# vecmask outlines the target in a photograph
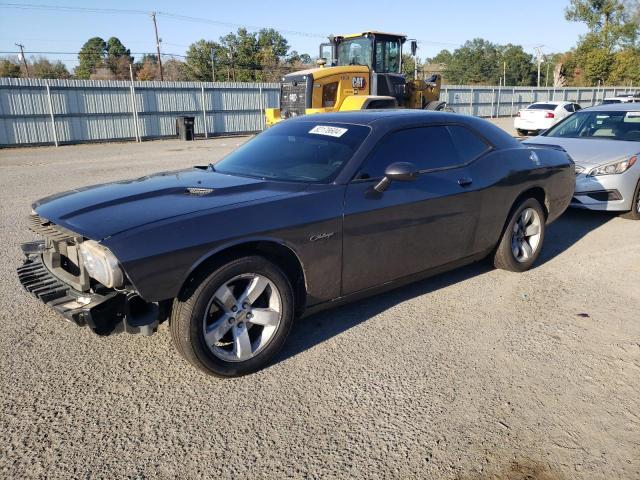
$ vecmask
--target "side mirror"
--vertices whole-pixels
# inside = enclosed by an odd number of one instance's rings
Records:
[[[413,163],[407,162],[395,162],[388,166],[385,171],[385,176],[379,183],[374,186],[374,190],[381,193],[385,191],[392,181],[404,181],[402,182],[412,181],[416,179],[419,173],[418,168]]]

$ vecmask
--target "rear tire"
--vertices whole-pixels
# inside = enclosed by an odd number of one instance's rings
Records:
[[[496,268],[516,272],[523,272],[531,268],[537,259],[541,251],[544,239],[546,218],[542,206],[535,198],[528,198],[517,205],[512,211],[497,248],[494,254],[493,262]]]
[[[233,260],[212,271],[193,277],[174,301],[169,327],[174,344],[179,353],[193,365],[209,374],[220,377],[235,377],[254,372],[266,366],[281,349],[285,342],[294,320],[294,301],[293,290],[287,277],[276,265],[260,256],[248,256]]]
[[[632,209],[628,212],[621,215],[622,218],[633,220],[640,220],[640,180],[639,180],[635,190],[635,193],[632,202]]]

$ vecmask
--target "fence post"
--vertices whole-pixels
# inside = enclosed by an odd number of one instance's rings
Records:
[[[501,94],[501,86],[499,86],[497,94],[497,102],[496,113],[495,117],[498,118],[500,117],[500,112]]]
[[[135,138],[136,138],[136,142],[140,142],[140,136],[138,126],[137,115],[137,111],[135,99],[135,92],[133,78],[132,67],[130,63],[129,67],[130,71],[130,83],[131,105],[133,118]]]
[[[57,148],[59,146],[55,122],[53,107],[49,83],[46,84],[46,89],[48,101],[49,110],[51,122],[51,127],[54,143]]]
[[[206,106],[205,101],[205,97],[204,82],[201,86],[201,98],[202,106],[203,124],[204,136],[206,140],[208,138],[207,125]]]
[[[260,84],[259,91],[259,105],[261,118],[260,121],[261,129],[264,130],[265,124],[264,126],[265,118],[265,114],[263,106],[263,96],[262,87]]]
[[[494,107],[495,97],[495,88],[492,88],[491,105],[491,109],[490,118],[493,118]]]
[[[473,104],[474,96],[474,91],[473,87],[471,87],[470,94],[470,105],[471,115],[474,115],[474,108]]]
[[[510,117],[513,117],[514,111],[513,113],[514,108],[515,96],[515,87],[513,87],[512,94],[511,108],[510,113]]]
[[[135,99],[135,90],[132,82],[130,86],[131,99],[132,105],[132,112],[136,142],[140,142],[140,137],[137,118],[137,111]]]

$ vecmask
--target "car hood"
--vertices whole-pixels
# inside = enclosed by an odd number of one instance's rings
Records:
[[[536,136],[526,140],[522,143],[531,146],[542,146],[546,145],[553,146],[558,146],[564,149],[571,157],[577,165],[588,167],[604,164],[640,153],[640,142],[626,141],[592,138],[564,138],[556,137]]]
[[[135,179],[92,186],[53,195],[39,200],[33,204],[33,209],[42,217],[88,238],[99,240],[145,224],[199,211],[219,208],[298,192],[307,189],[309,184],[280,182],[222,174],[197,168],[193,169],[160,173]]]

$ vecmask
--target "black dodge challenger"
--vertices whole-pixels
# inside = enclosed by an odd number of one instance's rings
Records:
[[[311,115],[285,121],[255,137],[216,164],[84,188],[44,198],[34,203],[29,227],[45,239],[21,245],[27,260],[17,271],[24,288],[77,325],[86,326],[101,336],[119,332],[150,334],[166,319],[177,350],[192,364],[216,376],[238,376],[264,367],[282,347],[296,317],[488,257],[496,267],[517,272],[529,269],[541,252],[546,224],[556,219],[568,206],[574,191],[574,163],[562,150],[527,148],[490,123],[477,118],[441,112],[384,110]]]

